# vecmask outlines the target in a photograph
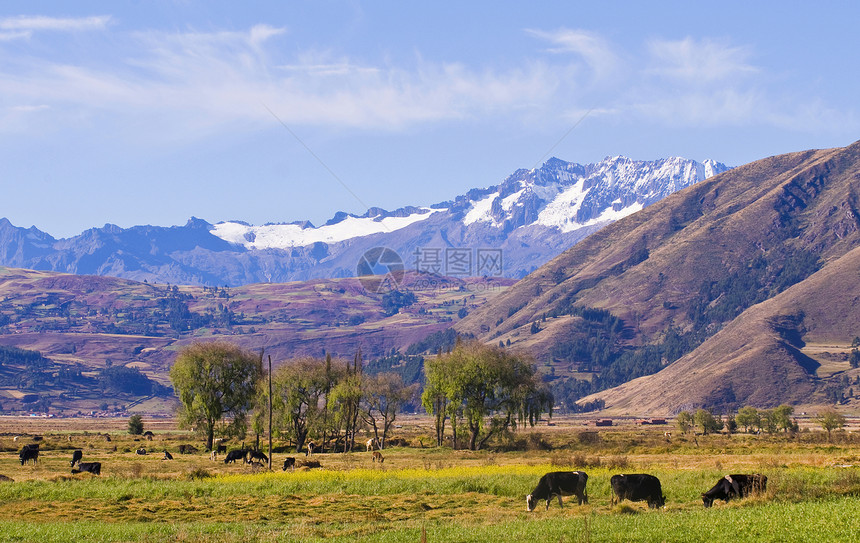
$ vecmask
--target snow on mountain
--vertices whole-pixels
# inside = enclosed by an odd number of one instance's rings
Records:
[[[334,243],[378,233],[390,233],[428,218],[435,210],[424,208],[420,212],[402,216],[370,217],[358,217],[350,215],[338,222],[317,227],[307,224],[272,224],[260,226],[253,226],[238,222],[224,222],[214,225],[211,231],[214,235],[228,242],[243,246],[248,249],[283,249],[306,246],[316,243]]]
[[[257,282],[276,282],[353,276],[365,251],[382,245],[398,253],[410,268],[449,275],[480,275],[521,278],[608,223],[632,214],[676,191],[728,169],[725,165],[709,160],[701,163],[677,157],[652,161],[637,161],[616,155],[593,164],[583,165],[552,158],[538,168],[517,170],[497,185],[471,190],[455,199],[428,207],[405,207],[391,212],[373,207],[360,217],[340,212],[324,225],[316,227],[307,222],[254,226],[239,222],[224,222],[214,225],[193,217],[185,226],[137,226],[125,229],[112,225],[90,229],[77,236],[58,240],[33,228],[23,230],[0,218],[0,265],[79,274],[106,275],[144,281],[178,284],[240,285]]]
[[[533,224],[557,229],[563,234],[586,227],[617,220],[642,209],[667,195],[728,169],[725,165],[709,160],[702,163],[677,157],[654,161],[636,161],[616,155],[595,164],[581,165],[552,159],[537,170],[519,170],[497,187],[490,187],[491,193],[471,202],[463,220],[464,225],[483,223],[496,228],[520,228]],[[524,215],[529,215],[533,218],[523,223]]]

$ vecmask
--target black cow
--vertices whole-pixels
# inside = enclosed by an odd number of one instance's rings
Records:
[[[268,457],[262,452],[254,450],[248,450],[248,457],[247,462],[249,463],[255,460],[259,460],[266,463],[268,462]]]
[[[145,455],[147,454],[147,450],[144,448],[140,448],[136,450],[136,454],[141,455]]]
[[[163,460],[173,460],[173,456],[165,449],[164,448],[164,453]]]
[[[100,475],[101,466],[101,462],[78,462],[78,466],[77,469],[72,469],[70,473],[75,474],[85,472],[89,472],[95,475]]]
[[[39,444],[27,444],[29,445],[24,445],[19,454],[20,461],[22,466],[29,461],[32,460],[34,465],[36,464],[38,458],[39,452]]]
[[[735,497],[742,498],[752,494],[766,491],[767,477],[760,474],[731,474],[722,478],[708,491],[702,494],[703,503],[705,507],[711,507],[715,499],[720,499],[726,502]]]
[[[78,449],[78,450],[73,451],[73,457],[70,463],[70,467],[74,467],[75,463],[79,462],[82,458],[82,450]]]
[[[620,475],[614,475],[610,480],[612,492],[611,504],[614,505],[625,499],[632,501],[647,501],[649,507],[654,508],[663,507],[665,504],[665,496],[663,496],[660,482],[658,478],[652,475],[646,474],[622,474]]]
[[[578,504],[588,503],[586,485],[588,477],[586,473],[581,471],[571,472],[550,472],[541,477],[537,486],[526,498],[527,502],[527,511],[533,511],[539,500],[546,500],[546,510],[548,510],[552,498],[557,496],[560,508],[562,505],[562,496],[576,495]]]
[[[246,462],[246,457],[249,451],[245,449],[239,449],[237,450],[232,450],[228,452],[224,462],[226,464],[231,462],[235,463],[235,461],[240,459],[244,462]]]
[[[178,448],[180,454],[190,454],[198,452],[197,448],[189,444],[180,444]]]
[[[283,471],[285,471],[289,468],[290,469],[294,469],[296,461],[295,457],[287,457],[284,462],[283,467]]]

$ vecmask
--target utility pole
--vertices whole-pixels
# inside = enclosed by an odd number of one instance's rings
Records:
[[[268,433],[269,437],[268,458],[268,466],[270,472],[272,469],[272,413],[273,409],[272,388],[272,362],[271,355],[268,355],[268,386],[269,390],[268,399]]]

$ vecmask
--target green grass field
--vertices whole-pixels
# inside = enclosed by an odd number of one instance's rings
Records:
[[[39,464],[20,466],[16,444],[0,436],[0,473],[15,480],[0,483],[0,541],[52,542],[87,541],[273,542],[277,541],[388,542],[585,541],[860,541],[860,453],[860,445],[844,434],[838,444],[823,443],[820,435],[806,432],[794,436],[679,436],[667,442],[657,430],[615,429],[583,438],[580,429],[561,429],[525,441],[544,444],[552,450],[494,451],[473,452],[408,447],[385,450],[385,464],[372,464],[368,453],[314,455],[323,468],[280,471],[285,453],[275,454],[275,471],[211,461],[204,452],[161,460],[161,449],[173,450],[193,437],[180,433],[162,432],[151,442],[134,442],[117,431],[109,444],[99,435],[74,433],[45,435]],[[525,496],[546,471],[582,469],[588,473],[589,504],[580,506],[568,497],[562,509],[553,501],[547,512],[541,504],[533,513],[525,510]],[[615,473],[650,472],[661,479],[667,507],[651,511],[641,502],[610,506],[609,478]],[[705,509],[699,495],[726,473],[759,472],[769,476],[767,493]],[[82,448],[86,460],[103,462],[102,477],[69,473],[69,461],[73,448]],[[143,445],[153,453],[141,457],[133,451]]]

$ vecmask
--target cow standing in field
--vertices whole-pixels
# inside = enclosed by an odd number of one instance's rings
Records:
[[[372,461],[380,463],[380,464],[384,462],[384,458],[380,451],[373,451],[372,456]]]
[[[248,450],[248,458],[246,462],[250,463],[256,460],[259,460],[264,463],[268,463],[268,457],[263,452],[254,450]]]
[[[39,454],[39,444],[28,444],[23,447],[19,453],[19,458],[22,466],[26,463],[32,460],[34,465],[36,464]]]
[[[742,498],[755,493],[766,492],[767,477],[760,474],[731,474],[722,478],[708,491],[702,494],[703,503],[706,508],[711,507],[715,499],[720,499],[726,502],[735,497]]]
[[[96,475],[100,475],[101,466],[101,462],[78,462],[78,466],[77,469],[72,469],[70,473],[75,474],[85,472],[93,473],[91,474]]]
[[[165,449],[164,448],[164,453],[163,460],[173,460],[173,456]]]
[[[287,457],[284,462],[283,467],[283,471],[286,471],[288,468],[292,470],[295,468],[296,461],[295,457]]]
[[[235,463],[236,460],[242,460],[243,462],[247,462],[246,457],[248,453],[247,449],[230,450],[226,456],[224,462],[225,464],[230,463]]]
[[[306,447],[307,447],[306,456],[312,456],[316,449],[316,444],[312,441],[308,441]]]
[[[73,457],[70,463],[70,467],[74,467],[74,465],[82,459],[82,450],[80,449],[76,449],[78,450],[73,451]]]
[[[665,506],[665,496],[663,496],[660,482],[658,478],[652,475],[646,474],[624,474],[620,475],[614,475],[610,480],[612,492],[611,504],[614,505],[625,499],[632,501],[647,501],[649,508],[656,508]]]
[[[562,505],[562,496],[576,495],[578,504],[588,503],[586,485],[588,477],[586,473],[581,471],[573,471],[571,472],[551,472],[542,476],[533,492],[526,497],[527,503],[527,511],[533,511],[539,500],[546,500],[546,511],[553,497],[557,496],[560,508]]]

